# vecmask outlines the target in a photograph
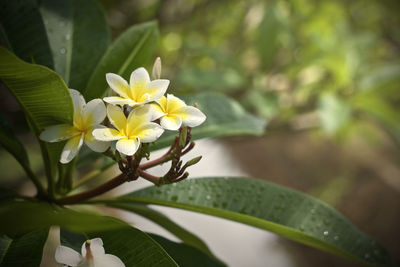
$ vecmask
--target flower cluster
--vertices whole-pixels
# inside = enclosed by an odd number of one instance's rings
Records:
[[[207,117],[196,107],[186,105],[184,101],[171,94],[164,96],[169,85],[169,80],[159,79],[161,71],[160,61],[156,60],[153,70],[153,81],[145,68],[138,68],[132,72],[129,83],[117,74],[107,73],[106,79],[109,86],[118,96],[103,97],[104,103],[101,99],[94,99],[87,103],[78,91],[70,88],[70,92],[73,102],[74,108],[73,125],[62,124],[48,127],[39,135],[41,140],[49,142],[68,140],[63,149],[60,159],[60,163],[69,163],[78,153],[84,143],[95,152],[105,152],[110,146],[112,141],[116,141],[116,150],[125,155],[131,156],[136,153],[141,143],[147,143],[154,142],[163,134],[164,130],[177,130],[184,126],[193,127],[197,126],[204,122]],[[107,126],[101,125],[106,116],[111,124]],[[106,108],[104,102],[109,103]]]

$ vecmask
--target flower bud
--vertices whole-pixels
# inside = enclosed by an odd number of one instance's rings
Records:
[[[160,57],[157,57],[154,63],[152,71],[152,78],[156,80],[156,79],[160,79],[161,75],[161,61]]]

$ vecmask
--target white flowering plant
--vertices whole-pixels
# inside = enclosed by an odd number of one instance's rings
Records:
[[[33,168],[27,151],[31,148],[29,142],[14,133],[15,123],[4,114],[0,119],[0,143],[20,164],[35,191],[31,194],[22,191],[14,192],[7,183],[2,183],[0,190],[0,266],[46,266],[45,253],[52,253],[53,263],[65,266],[225,266],[224,259],[215,256],[203,240],[149,205],[165,206],[207,214],[235,221],[270,231],[287,238],[364,264],[388,266],[392,263],[387,251],[330,207],[305,194],[264,181],[240,177],[208,177],[193,179],[193,174],[189,175],[190,166],[199,163],[203,155],[196,155],[186,159],[193,151],[195,139],[237,135],[255,136],[264,134],[266,122],[246,112],[237,102],[221,94],[209,93],[179,96],[174,94],[174,82],[162,77],[160,57],[156,59],[150,76],[145,67],[156,44],[158,33],[157,23],[151,22],[135,25],[123,33],[110,45],[107,25],[103,10],[94,0],[76,1],[0,1],[2,10],[0,40],[0,78],[2,89],[11,93],[24,114],[26,124],[39,144],[43,163],[40,170]],[[133,224],[113,216],[103,210],[103,206],[140,215],[159,225],[182,242],[177,243],[158,235],[144,232]],[[133,190],[129,194],[107,193],[125,183]],[[161,175],[155,175],[152,168],[165,164],[169,168]],[[148,181],[150,186],[139,190],[135,186],[139,178]],[[162,148],[167,149],[162,156],[156,158],[152,152]],[[53,252],[49,252],[52,237],[57,239]],[[109,168],[116,166],[117,174],[110,177]],[[253,151],[242,151],[250,156]]]

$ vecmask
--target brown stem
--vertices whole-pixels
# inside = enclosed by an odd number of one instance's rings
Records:
[[[152,161],[147,162],[140,165],[140,169],[145,170],[147,169],[166,162],[170,159],[170,154],[166,154],[161,157]]]
[[[80,202],[100,195],[115,188],[120,185],[126,182],[127,180],[126,176],[123,172],[121,174],[117,176],[109,181],[103,184],[88,191],[65,197],[56,200],[57,204],[64,205],[75,204]]]
[[[140,169],[138,169],[138,172],[141,177],[151,182],[156,185],[159,185],[159,182],[160,178],[152,175]]]
[[[175,139],[174,143],[164,155],[157,159],[144,163],[139,166],[140,169],[145,170],[147,169],[166,162],[171,159],[171,153],[175,147],[178,143],[179,138],[175,138]]]
[[[185,155],[186,154],[194,148],[195,144],[194,142],[191,142],[189,146],[183,151],[182,151],[181,155]]]

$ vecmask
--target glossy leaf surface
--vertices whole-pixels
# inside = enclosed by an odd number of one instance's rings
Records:
[[[245,178],[202,178],[186,180],[177,184],[160,187],[149,187],[121,197],[114,201],[126,204],[130,202],[161,205],[194,211],[224,218],[240,222],[273,232],[286,238],[366,264],[387,266],[391,264],[391,259],[385,250],[369,237],[360,231],[344,217],[333,209],[320,201],[302,193],[267,182]]]

